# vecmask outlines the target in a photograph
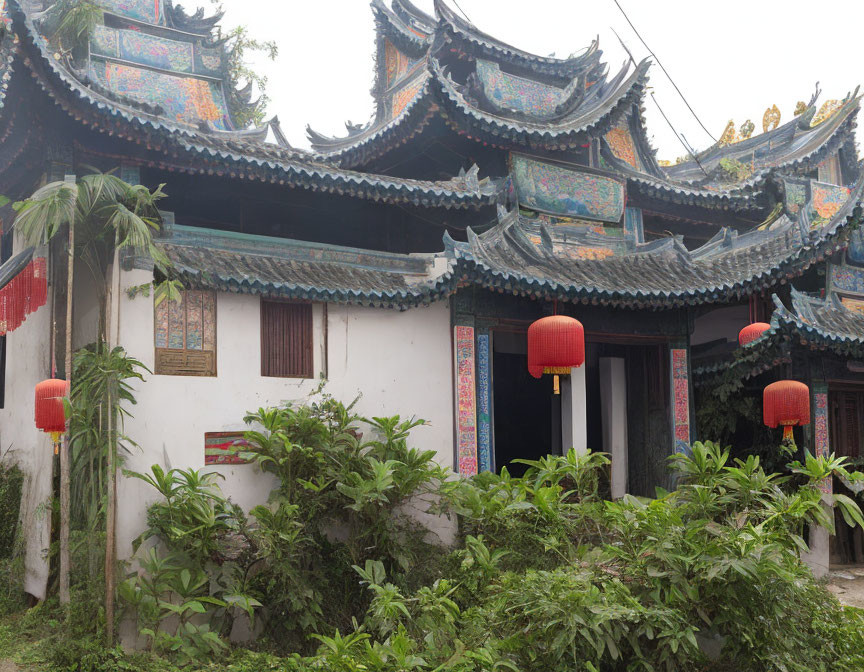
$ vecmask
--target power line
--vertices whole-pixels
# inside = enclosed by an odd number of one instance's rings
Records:
[[[459,10],[463,15],[468,22],[473,24],[467,14],[461,7],[457,1],[458,0],[453,0],[454,4]]]
[[[708,176],[708,173],[702,165],[695,153],[689,145],[678,133],[662,109],[652,91],[651,94],[652,99],[666,122],[676,137],[688,153],[694,160],[705,175]]]
[[[671,76],[662,64],[660,60],[647,44],[629,18],[625,11],[617,0],[612,0],[616,5],[633,31],[667,77],[695,119],[710,138],[715,142],[718,141],[705,126],[699,118],[687,100],[683,93],[675,83]]]

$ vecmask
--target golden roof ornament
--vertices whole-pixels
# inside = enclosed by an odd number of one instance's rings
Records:
[[[738,141],[744,140],[750,138],[755,128],[754,124],[751,119],[747,119],[741,126],[739,130],[739,136]]]
[[[819,109],[811,123],[811,127],[814,127],[829,119],[834,113],[842,107],[842,101],[836,99],[832,99],[826,101]]]
[[[763,132],[767,132],[775,129],[779,126],[781,118],[781,113],[777,105],[775,104],[771,107],[766,109],[762,121]],[[798,114],[797,109],[798,109],[796,105],[796,115]],[[800,105],[804,103],[799,103]]]
[[[794,111],[794,116],[799,116],[804,113],[807,109],[807,104],[803,101],[797,101]]]
[[[673,163],[669,160],[658,160],[658,165],[662,167],[670,167]]]
[[[718,142],[718,146],[721,147],[727,146],[733,144],[739,140],[736,132],[734,120],[730,119],[727,124]]]

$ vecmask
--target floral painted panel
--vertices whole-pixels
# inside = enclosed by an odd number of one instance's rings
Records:
[[[622,120],[618,125],[613,128],[606,134],[605,139],[612,153],[616,158],[637,169],[640,168],[636,147],[628,127],[626,121]]]
[[[390,111],[389,115],[390,119],[396,119],[414,99],[424,86],[426,82],[426,77],[420,77],[417,79],[409,82],[399,89],[394,92],[391,97]]]
[[[689,446],[690,438],[689,375],[687,349],[671,349],[673,409],[673,427],[676,452],[680,452],[685,446]]]
[[[849,199],[851,193],[849,188],[812,181],[811,186],[811,222],[814,227],[822,224],[833,218]]]
[[[191,77],[183,77],[122,64],[106,62],[99,59],[92,59],[90,69],[91,77],[110,90],[148,104],[161,106],[168,118],[176,122],[196,125],[202,121],[208,121],[221,130],[231,130],[226,102],[220,84]]]
[[[613,178],[554,164],[542,162],[520,154],[511,154],[511,173],[520,205],[524,207],[554,214],[582,217],[607,222],[620,222],[625,209],[625,190],[623,182]]]
[[[455,326],[455,352],[457,423],[457,449],[458,471],[461,474],[470,476],[478,474],[477,435],[474,328],[469,326]]]
[[[129,18],[149,23],[158,24],[164,24],[164,17],[162,9],[162,0],[98,0],[98,4],[105,8],[112,13]]]
[[[387,89],[401,79],[419,63],[423,59],[413,59],[408,56],[399,50],[388,40],[385,45],[386,83]]]
[[[558,106],[566,99],[568,92],[557,87],[503,72],[497,63],[477,59],[476,64],[476,73],[488,100],[501,109],[533,114],[537,116],[549,116],[554,114]]]
[[[787,212],[792,215],[797,215],[808,200],[808,183],[790,179],[784,179],[785,193],[785,204]]]

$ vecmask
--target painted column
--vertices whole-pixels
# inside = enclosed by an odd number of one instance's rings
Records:
[[[689,354],[686,346],[674,346],[670,349],[671,391],[671,407],[673,448],[675,453],[690,453],[690,389]]]
[[[830,445],[828,421],[828,385],[823,381],[813,381],[812,410],[815,457],[827,457],[830,453]],[[824,526],[809,529],[809,552],[802,555],[802,558],[817,578],[826,575],[829,569],[830,557],[829,532]],[[823,493],[823,506],[828,508],[832,516],[833,513],[825,502],[825,495],[830,496],[834,490],[831,476],[823,481],[820,487]]]
[[[601,357],[599,361],[602,426],[603,442],[604,451],[611,455],[611,495],[614,500],[627,494],[628,478],[627,397],[625,359],[618,357]]]
[[[561,397],[562,449],[565,454],[572,448],[581,453],[587,452],[587,414],[586,391],[586,365],[576,368],[572,368],[570,376],[562,381]]]
[[[491,417],[492,413],[491,348],[491,335],[487,330],[478,328],[476,339],[477,383],[477,426],[478,466],[480,471],[493,471],[492,446],[492,432]]]
[[[455,325],[454,331],[455,414],[456,422],[456,462],[458,473],[469,476],[478,474],[476,397],[475,358],[475,331],[473,326]]]

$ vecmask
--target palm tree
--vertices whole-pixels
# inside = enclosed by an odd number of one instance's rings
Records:
[[[27,245],[41,245],[47,243],[62,230],[68,230],[68,250],[65,347],[65,378],[72,384],[72,330],[74,263],[77,256],[92,274],[98,295],[99,309],[97,332],[97,346],[101,348],[107,341],[108,269],[117,251],[125,248],[137,253],[149,254],[159,269],[165,271],[168,264],[164,253],[154,244],[153,234],[159,230],[160,219],[156,204],[164,195],[161,184],[154,192],[141,185],[131,185],[111,174],[96,173],[82,176],[75,182],[60,181],[47,184],[36,191],[31,198],[18,205],[15,224],[18,234]],[[69,604],[70,456],[69,443],[70,435],[68,421],[66,438],[60,451],[60,569],[59,597],[62,604]],[[106,611],[109,641],[112,637],[115,551],[116,485],[116,445],[110,445],[107,462],[106,543],[105,565],[106,577]]]

